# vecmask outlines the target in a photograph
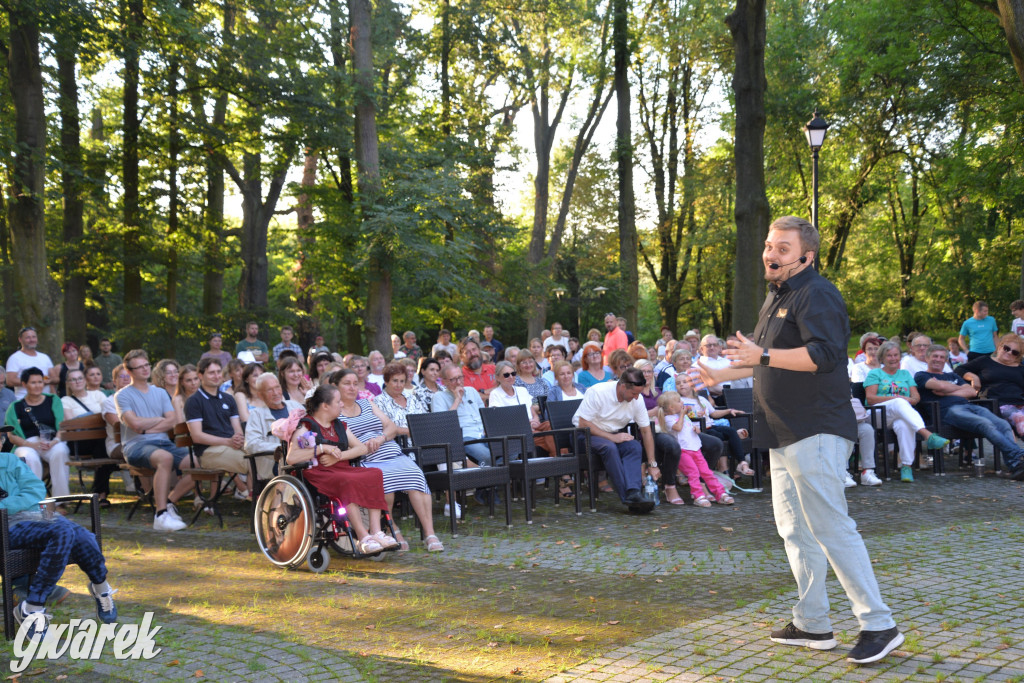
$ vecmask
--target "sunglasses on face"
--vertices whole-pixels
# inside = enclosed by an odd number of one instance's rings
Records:
[[[501,374],[502,378],[505,378],[514,377],[518,374],[515,372],[506,372]]]
[[[1003,351],[1010,354],[1015,357],[1020,357],[1021,353],[1019,349],[1012,348],[1006,345],[1003,345],[1002,348]]]

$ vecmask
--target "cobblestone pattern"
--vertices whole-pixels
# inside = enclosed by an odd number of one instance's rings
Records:
[[[796,599],[795,591],[659,634],[619,648],[548,679],[550,683],[577,681],[747,681],[828,680],[993,681],[1024,680],[1024,620],[1021,555],[1024,526],[1018,521],[1007,521],[996,528],[993,523],[979,523],[893,536],[868,543],[882,591],[908,641],[893,655],[873,665],[859,667],[845,662],[845,656],[857,637],[858,627],[839,584],[833,578],[829,583],[835,630],[841,645],[829,653],[772,644],[767,637],[769,630],[790,620],[789,608]]]

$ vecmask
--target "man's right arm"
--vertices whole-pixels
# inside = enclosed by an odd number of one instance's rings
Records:
[[[609,440],[615,443],[620,443],[634,438],[627,432],[620,432],[610,433],[598,427],[593,423],[585,418],[579,417],[578,421],[580,429],[589,428],[591,435]]]
[[[128,403],[123,396],[119,397],[115,395],[115,403],[120,421],[138,434],[146,432],[154,433],[161,430],[161,425],[165,420],[165,416],[155,417],[139,417],[134,411],[133,406],[121,404]],[[173,426],[173,411],[171,411],[172,419],[171,424],[162,428],[167,429]]]

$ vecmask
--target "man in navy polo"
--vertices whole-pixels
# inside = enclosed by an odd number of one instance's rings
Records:
[[[244,452],[244,435],[234,398],[219,389],[224,377],[219,359],[205,358],[200,361],[198,368],[202,386],[185,402],[185,416],[196,454],[200,457],[202,468],[218,469],[243,475],[249,471]],[[247,499],[248,493],[245,481],[237,477],[235,498]]]

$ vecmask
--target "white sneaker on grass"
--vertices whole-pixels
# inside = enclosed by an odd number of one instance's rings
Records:
[[[174,517],[167,511],[163,514],[155,517],[153,525],[154,530],[159,531],[171,532],[181,530],[187,527],[187,524],[181,520]]]

